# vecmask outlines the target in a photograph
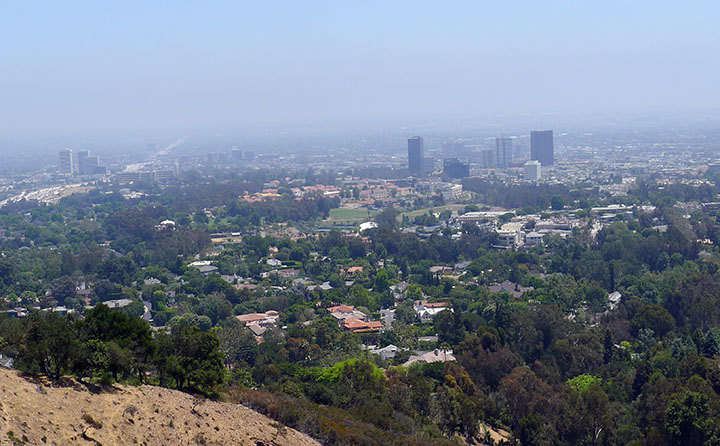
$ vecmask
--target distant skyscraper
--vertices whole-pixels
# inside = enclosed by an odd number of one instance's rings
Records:
[[[496,161],[497,167],[502,168],[507,168],[512,162],[512,142],[511,138],[504,137],[496,138]]]
[[[88,168],[87,158],[90,156],[90,152],[86,150],[82,150],[77,152],[77,174],[84,175],[92,173],[91,170],[93,168]]]
[[[554,155],[553,132],[552,130],[544,130],[542,131],[531,131],[531,160],[537,160],[544,166],[554,165]]]
[[[408,139],[408,166],[411,174],[421,174],[423,171],[424,152],[423,143],[423,138],[419,136],[415,136]]]
[[[527,161],[524,165],[524,179],[528,181],[539,181],[542,177],[541,171],[542,167],[541,163],[536,160]]]
[[[492,168],[496,167],[495,151],[491,150],[484,150],[480,153],[482,153],[482,166],[485,168]]]
[[[99,162],[99,157],[95,155],[96,156],[88,156],[84,159],[83,170],[82,174],[87,175],[92,175],[101,173],[105,173],[104,167],[100,167]]]
[[[59,165],[59,169],[60,173],[68,174],[72,175],[74,170],[73,168],[73,164],[72,149],[67,148],[60,150],[59,154],[60,160]]]

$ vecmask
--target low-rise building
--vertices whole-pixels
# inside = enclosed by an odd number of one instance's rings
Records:
[[[520,236],[519,232],[513,231],[502,231],[497,231],[498,238],[498,242],[497,247],[504,249],[512,249],[520,245]]]
[[[446,310],[453,311],[449,306],[448,302],[429,302],[425,300],[419,300],[414,302],[414,309],[416,314],[420,320],[424,323],[432,321],[436,315],[442,311]]]
[[[264,313],[252,313],[240,315],[236,316],[236,319],[241,322],[248,324],[254,323],[261,326],[275,326],[279,318],[279,312],[272,310],[270,310]]]
[[[423,364],[437,362],[441,362],[456,361],[452,350],[435,349],[435,350],[429,352],[425,352],[418,355],[414,355],[409,357],[408,361],[403,364],[403,366],[407,367],[412,365],[416,363]]]
[[[373,354],[379,355],[382,360],[386,360],[394,358],[399,349],[396,345],[390,344],[385,347],[381,348],[376,348],[376,346],[370,346],[368,350]]]
[[[351,318],[360,320],[364,321],[367,316],[362,312],[358,310],[353,306],[345,305],[339,305],[337,306],[329,307],[328,310],[333,317],[339,321],[343,321]]]
[[[376,332],[382,330],[382,322],[378,321],[372,321],[368,322],[355,318],[351,317],[343,320],[342,319],[341,326],[345,329],[355,333]]]
[[[519,284],[506,280],[501,283],[492,284],[488,287],[489,291],[498,293],[502,292],[506,292],[517,298],[521,297],[525,292],[533,291],[535,287],[524,287]]]
[[[536,182],[541,180],[542,176],[542,167],[540,162],[535,160],[530,160],[532,161],[527,161],[524,165],[524,179],[527,181],[534,181]]]

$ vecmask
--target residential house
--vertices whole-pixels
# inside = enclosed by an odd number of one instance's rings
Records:
[[[386,329],[391,329],[393,323],[395,319],[395,310],[393,309],[381,309],[380,313],[381,319],[383,323],[383,327]]]
[[[499,292],[506,292],[510,294],[515,298],[519,298],[526,292],[534,290],[534,287],[524,287],[519,284],[506,280],[501,283],[491,285],[488,287],[491,292],[501,293]]]
[[[250,313],[236,316],[237,321],[244,322],[246,327],[254,334],[258,343],[262,342],[262,335],[269,329],[276,328],[279,317],[279,312],[272,310],[270,310],[264,313]]]
[[[365,269],[361,266],[354,266],[347,268],[344,272],[345,274],[349,276],[353,276],[357,274],[362,273]]]
[[[373,354],[379,355],[382,360],[386,360],[394,358],[399,349],[396,345],[391,344],[387,346],[382,348],[376,348],[376,346],[370,346],[369,351]]]
[[[418,355],[414,355],[409,357],[408,361],[403,364],[403,366],[408,367],[413,364],[417,363],[422,364],[437,362],[444,362],[455,361],[456,358],[453,355],[453,350],[448,350],[436,349],[429,352],[425,352]]]
[[[449,302],[429,302],[426,300],[419,300],[414,302],[414,308],[415,312],[418,317],[423,323],[428,322],[432,322],[434,316],[442,311],[447,310],[453,311],[453,309],[449,307]]]
[[[279,318],[279,312],[272,310],[270,310],[264,313],[252,313],[240,315],[236,316],[236,319],[241,322],[247,323],[256,323],[262,326],[275,326]]]
[[[362,312],[358,310],[353,306],[345,305],[337,305],[339,306],[334,306],[327,309],[333,317],[340,321],[346,320],[352,318],[364,321],[367,316]]]
[[[407,282],[400,282],[398,283],[390,286],[389,288],[395,299],[396,300],[402,300],[405,296],[407,289],[409,285]]]
[[[355,333],[376,332],[382,330],[382,322],[378,321],[365,322],[365,321],[355,318],[352,317],[342,320],[341,325],[345,329]]]
[[[212,265],[201,265],[203,266],[198,266],[197,268],[202,274],[207,276],[208,275],[217,271],[218,271],[218,268]]]
[[[621,293],[617,291],[612,292],[614,293],[610,293],[608,297],[609,305],[608,305],[610,310],[614,310],[620,302],[622,297]]]
[[[110,308],[113,309],[117,309],[125,307],[133,303],[135,301],[128,299],[118,299],[114,300],[110,300],[102,302],[102,303],[106,305]]]
[[[313,291],[317,290],[326,291],[333,289],[329,282],[326,281],[319,285],[308,285],[307,288],[309,291]]]

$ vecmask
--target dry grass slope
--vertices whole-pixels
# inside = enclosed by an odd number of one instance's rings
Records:
[[[69,378],[61,383],[25,377],[16,371],[0,368],[0,445],[129,445],[247,445],[251,446],[290,445],[320,445],[316,441],[292,429],[279,425],[272,420],[241,405],[203,400],[181,392],[152,386],[131,387],[117,385],[111,392],[100,392]]]

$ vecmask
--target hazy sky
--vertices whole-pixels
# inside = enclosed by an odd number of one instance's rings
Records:
[[[287,1],[224,2],[96,1],[15,1],[0,5],[0,136],[34,134],[79,134],[100,132],[195,131],[199,129],[230,129],[259,124],[272,125],[375,122],[386,120],[444,119],[556,112],[675,111],[717,109],[720,96],[720,3],[716,1],[455,1]]]

